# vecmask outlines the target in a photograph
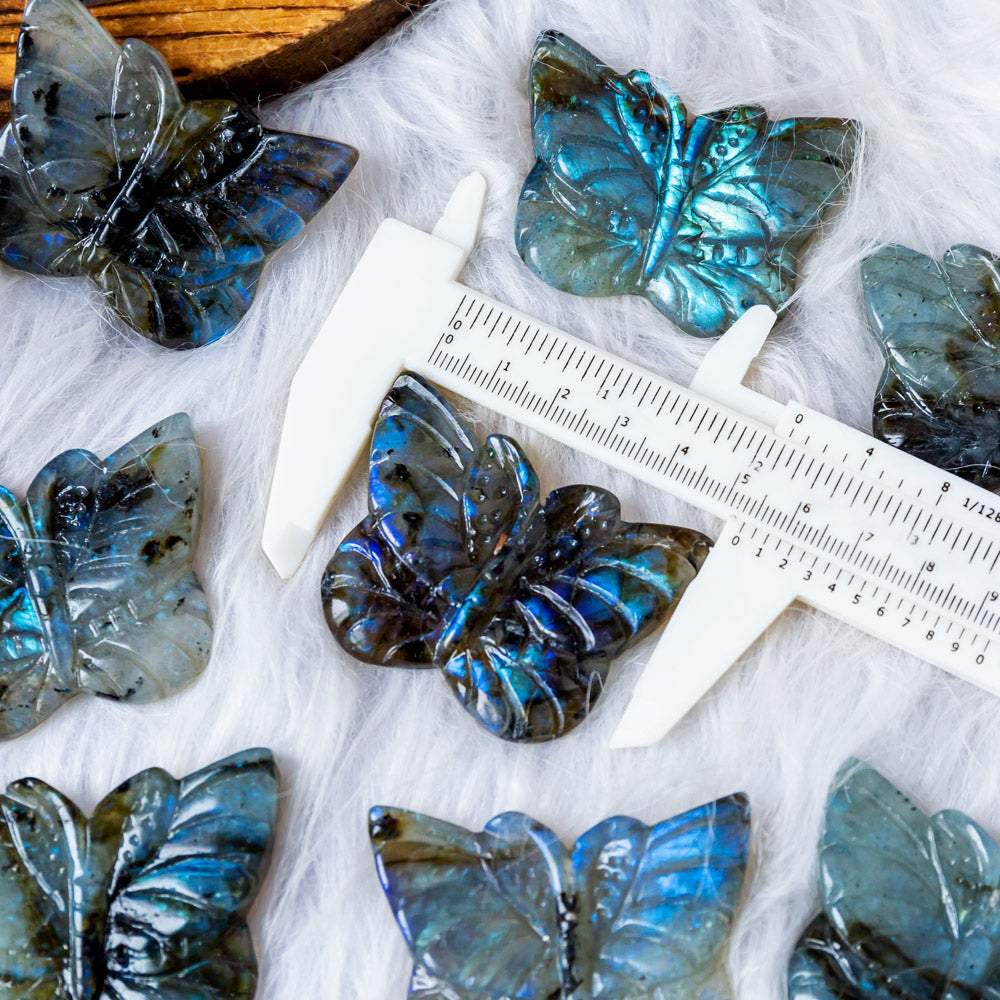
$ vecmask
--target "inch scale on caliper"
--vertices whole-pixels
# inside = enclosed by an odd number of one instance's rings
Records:
[[[680,603],[637,686],[614,740],[616,746],[648,745],[666,733],[795,598],[1000,694],[1000,585],[1000,500],[984,491],[797,403],[779,404],[740,384],[775,319],[767,308],[753,308],[710,350],[688,390],[463,286],[455,280],[476,239],[485,190],[481,177],[463,181],[431,236],[391,219],[379,229],[293,382],[263,540],[267,555],[284,576],[295,571],[338,491],[366,446],[378,404],[402,367],[600,459],[723,519],[725,526],[708,559]]]

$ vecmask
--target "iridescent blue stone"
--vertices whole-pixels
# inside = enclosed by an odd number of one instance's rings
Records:
[[[991,490],[1000,490],[1000,256],[972,245],[954,246],[939,261],[902,246],[887,246],[862,263],[864,295],[871,327],[881,342],[887,360],[874,404],[873,425],[877,437],[945,470]]]
[[[791,959],[788,972],[789,1000],[985,1000],[1000,996],[1000,845],[969,817],[952,809],[928,817],[883,777],[866,765],[853,760],[844,767],[834,786],[819,847],[821,912],[804,932]]]
[[[719,336],[749,307],[763,303],[778,311],[794,291],[803,247],[841,196],[854,153],[859,125],[844,119],[805,118],[771,121],[761,107],[732,107],[690,120],[680,99],[657,89],[644,71],[620,76],[571,39],[551,30],[538,37],[531,70],[531,96],[536,164],[523,185],[516,221],[516,244],[523,259],[540,278],[563,291],[586,296],[642,295],[680,328],[700,338]]]
[[[559,737],[583,721],[599,697],[612,660],[662,624],[706,557],[711,542],[699,532],[656,524],[622,522],[617,498],[592,486],[569,486],[553,492],[542,503],[537,475],[515,441],[495,434],[483,443],[439,394],[420,377],[405,372],[396,382],[380,409],[370,449],[369,514],[345,539],[326,568],[321,595],[330,627],[341,646],[358,659],[382,666],[438,666],[465,709],[489,730],[507,740],[536,741]]]
[[[64,795],[35,778],[12,782],[0,800],[0,987],[6,996],[52,1000],[250,1000],[257,980],[256,960],[246,916],[266,867],[275,819],[278,775],[269,750],[255,749],[239,753],[177,781],[159,767],[141,771],[103,799],[89,819]]]
[[[200,523],[200,464],[197,444],[187,414],[177,414],[150,428],[105,460],[83,450],[66,451],[47,464],[31,483],[24,503],[0,486],[0,740],[16,736],[38,724],[73,696],[85,693],[139,704],[176,694],[200,674],[209,658],[212,630],[208,601],[191,565]]]
[[[370,832],[379,878],[415,964],[409,994],[410,1000],[483,1000],[500,997],[532,1000],[695,1000],[721,969],[723,949],[741,892],[748,853],[750,814],[745,796],[735,794],[650,827],[624,815],[605,820],[580,837],[571,851],[550,830],[522,813],[504,813],[490,821],[481,834],[417,813],[379,806],[370,812]]]
[[[227,100],[184,102],[164,60],[153,48],[133,38],[118,46],[79,0],[30,0],[23,15],[11,101],[11,122],[0,136],[0,257],[14,267],[40,274],[91,277],[115,312],[135,330],[165,347],[190,348],[210,343],[233,329],[250,305],[266,257],[300,231],[341,185],[356,161],[356,151],[340,143],[265,129],[252,113]]]

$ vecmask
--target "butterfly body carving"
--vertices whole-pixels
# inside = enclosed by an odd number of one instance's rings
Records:
[[[370,449],[369,514],[343,541],[326,569],[321,590],[328,623],[342,648],[363,661],[388,666],[437,666],[466,710],[491,732],[513,741],[547,740],[564,734],[585,718],[599,695],[612,659],[663,623],[708,553],[710,541],[698,532],[663,525],[623,523],[617,498],[600,488],[580,485],[555,490],[542,503],[537,476],[516,441],[494,434],[484,444],[426,381],[406,372],[395,383],[380,411]]]
[[[178,781],[158,767],[139,772],[102,800],[89,819],[67,798],[43,782],[30,778],[12,783],[0,799],[0,982],[7,995],[65,1000],[157,1000],[168,996],[177,1000],[250,1000],[256,987],[256,960],[246,917],[269,856],[277,799],[277,771],[270,751],[257,749],[236,754]]]
[[[616,816],[593,827],[568,850],[552,831],[522,813],[505,813],[491,820],[480,835],[428,816],[383,806],[370,811],[370,833],[380,881],[414,960],[410,1000],[489,1000],[512,997],[563,1000],[692,1000],[719,969],[721,952],[738,902],[747,861],[750,817],[746,797],[736,794],[692,810],[649,828],[631,817]]]
[[[30,0],[25,10],[18,47],[10,123],[0,137],[0,257],[14,267],[41,274],[91,277],[113,310],[132,328],[165,347],[189,348],[211,343],[232,329],[249,307],[266,257],[293,236],[332,196],[356,162],[356,151],[336,142],[265,129],[251,112],[225,100],[184,102],[162,56],[133,38],[118,46],[79,0]]]
[[[841,769],[831,796],[819,848],[822,911],[804,932],[790,960],[788,978],[790,1000],[966,1000],[1000,996],[1000,845],[974,821],[955,809],[928,816],[871,767],[854,760]]]
[[[886,364],[876,395],[873,416],[874,433],[883,440],[941,468],[995,492],[1000,490],[1000,257],[976,246],[955,245],[938,260],[895,244],[883,248],[862,263],[862,281],[870,325],[882,344]]]
[[[537,162],[525,181],[517,211],[516,240],[521,257],[537,275],[557,288],[577,295],[604,296],[630,294],[644,296],[682,330],[697,336],[718,337],[752,305],[765,304],[778,311],[794,291],[801,252],[843,190],[853,157],[858,128],[855,122],[825,117],[771,121],[761,107],[734,107],[690,120],[679,98],[659,91],[644,71],[619,76],[576,42],[553,30],[539,36],[532,62],[531,91],[534,146]]]
[[[133,702],[148,702],[176,693],[199,676],[210,655],[212,628],[207,599],[191,565],[200,525],[200,460],[189,417],[179,413],[147,430],[104,461],[84,450],[66,451],[47,464],[31,483],[24,503],[0,487],[0,739],[15,736],[38,724],[72,696],[84,693]]]

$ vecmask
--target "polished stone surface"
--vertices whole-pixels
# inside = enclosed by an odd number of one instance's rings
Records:
[[[995,492],[1000,488],[1000,256],[970,244],[951,247],[940,260],[894,244],[865,259],[862,266],[863,288],[870,324],[882,345],[887,360],[874,404],[873,425],[877,437],[920,458]]]
[[[385,807],[371,810],[369,827],[379,878],[415,962],[409,996],[421,1000],[481,1000],[512,997],[534,1000],[693,1000],[721,966],[723,949],[741,891],[748,855],[750,812],[745,796],[734,795],[689,811],[650,828],[624,815],[607,819],[580,837],[571,851],[550,830],[524,814],[511,812],[493,818],[480,835],[423,814]]]
[[[523,260],[541,279],[569,293],[594,296],[643,295],[681,329],[700,337],[720,336],[747,308],[762,303],[778,311],[794,291],[803,247],[841,196],[853,157],[858,127],[853,121],[830,118],[805,118],[771,121],[761,107],[732,107],[690,120],[680,99],[655,87],[645,71],[618,75],[581,46],[556,31],[541,34],[533,56],[530,87],[536,165],[525,181],[516,215],[516,243]]]
[[[343,541],[326,569],[321,590],[328,622],[339,643],[357,659],[386,666],[438,666],[467,711],[490,731],[508,740],[533,741],[559,737],[584,720],[598,697],[613,659],[662,623],[706,557],[711,542],[703,535],[687,529],[621,521],[618,499],[596,486],[570,486],[554,491],[542,502],[537,475],[515,441],[495,434],[482,443],[448,403],[423,379],[405,372],[396,382],[380,409],[370,451],[369,514]]]
[[[12,100],[11,122],[0,136],[0,257],[14,267],[45,275],[91,277],[118,316],[139,333],[168,348],[191,348],[210,343],[231,330],[250,306],[265,258],[294,235],[327,202],[349,173],[358,154],[340,143],[265,129],[251,112],[225,100],[184,102],[163,57],[145,43],[132,39],[119,46],[78,0],[29,0],[22,22]]]
[[[104,461],[84,450],[67,451],[50,461],[34,479],[23,503],[0,486],[0,739],[13,737],[35,726],[75,694],[86,693],[132,702],[149,702],[179,692],[200,674],[209,657],[212,629],[208,601],[192,568],[201,514],[201,480],[198,448],[188,416],[178,413],[142,433]]]
[[[790,960],[788,979],[790,1000],[970,1000],[1000,996],[1000,845],[969,817],[951,809],[929,817],[877,772],[856,760],[845,765],[834,786],[819,847],[821,912],[807,928]]]
[[[11,783],[0,801],[0,986],[6,996],[50,1000],[211,1000],[250,1000],[257,984],[256,959],[246,917],[268,860],[277,802],[277,770],[270,750],[254,749],[231,756],[178,781],[158,767],[139,772],[101,801],[89,819],[64,795],[33,777]]]

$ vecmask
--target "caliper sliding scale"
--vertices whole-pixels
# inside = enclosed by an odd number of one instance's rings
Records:
[[[262,545],[279,574],[294,573],[368,441],[379,404],[401,368],[411,369],[452,392],[514,419],[723,519],[723,531],[659,640],[612,740],[613,747],[647,746],[665,735],[792,601],[797,599],[991,691],[1000,694],[1000,498],[797,403],[778,404],[741,384],[776,317],[766,306],[752,307],[710,350],[688,390],[461,285],[456,280],[477,238],[487,187],[479,174],[461,182],[431,235],[389,218],[379,228],[292,382]]]

